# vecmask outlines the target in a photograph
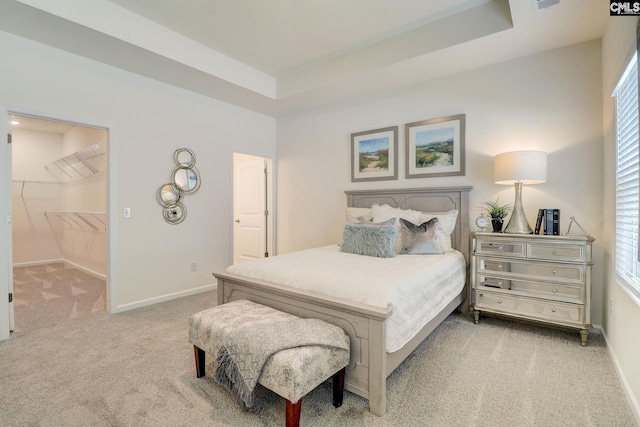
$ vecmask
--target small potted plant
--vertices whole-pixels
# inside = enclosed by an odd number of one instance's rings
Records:
[[[498,197],[494,202],[490,200],[485,202],[484,206],[492,221],[493,232],[502,232],[502,230],[504,219],[510,212],[512,208],[511,205],[505,204],[500,204]]]

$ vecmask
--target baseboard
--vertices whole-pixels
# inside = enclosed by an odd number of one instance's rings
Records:
[[[25,267],[41,265],[49,264],[54,263],[64,263],[93,276],[105,280],[106,278],[106,274],[99,273],[89,269],[83,266],[64,259],[63,257],[59,259],[54,259],[39,261],[18,263],[14,263],[12,267]]]
[[[617,374],[621,382],[624,391],[628,401],[640,426],[640,404],[633,392],[625,377],[616,355],[609,343],[607,335],[604,329],[600,327],[601,333],[605,340],[607,350],[609,354],[611,360],[615,368]]]
[[[77,269],[78,269],[88,274],[101,279],[106,280],[106,274],[99,273],[94,271],[75,263],[65,260],[64,259],[65,264],[72,266]]]
[[[55,263],[65,262],[66,261],[62,258],[58,259],[55,259],[39,261],[27,262],[17,263],[13,263],[13,267],[25,267]]]
[[[217,289],[217,284],[211,284],[196,288],[164,295],[134,302],[116,306],[111,313],[119,313],[167,301],[200,293]]]

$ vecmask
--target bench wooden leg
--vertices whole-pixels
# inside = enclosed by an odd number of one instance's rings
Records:
[[[333,405],[337,408],[341,406],[343,402],[344,387],[345,375],[346,368],[343,368],[333,376]]]
[[[197,378],[201,378],[201,377],[205,376],[205,351],[201,349],[194,345],[194,352],[195,358],[196,372]]]
[[[286,402],[286,427],[299,427],[300,422],[301,408],[302,398],[296,403],[291,403],[288,399]]]

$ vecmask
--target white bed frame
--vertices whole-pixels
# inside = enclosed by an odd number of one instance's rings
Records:
[[[345,384],[348,390],[369,400],[370,412],[382,416],[386,410],[386,378],[442,321],[458,307],[466,311],[468,307],[468,267],[467,280],[464,290],[411,340],[400,349],[392,353],[386,353],[386,319],[392,314],[392,310],[381,308],[258,280],[223,272],[214,274],[218,282],[218,304],[240,299],[246,299],[278,309],[304,318],[319,318],[343,328],[351,340],[351,361],[347,369]],[[464,255],[468,266],[470,245],[468,219],[469,215],[468,196],[471,186],[430,188],[346,191],[348,207],[369,207],[376,203],[426,212],[443,212],[458,209],[459,213],[455,229],[452,235],[452,246]]]

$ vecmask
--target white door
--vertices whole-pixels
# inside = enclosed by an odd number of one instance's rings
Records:
[[[10,136],[9,116],[7,110],[0,105],[0,222],[0,340],[9,338],[10,332],[14,327],[14,315],[12,298],[13,292],[12,228],[11,223],[12,204],[11,197],[12,151]]]
[[[268,212],[267,207],[267,161],[263,158],[244,155],[235,153],[234,158],[234,263],[268,256],[267,229]]]

